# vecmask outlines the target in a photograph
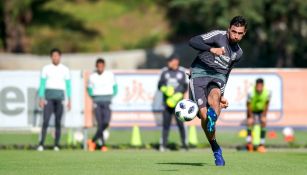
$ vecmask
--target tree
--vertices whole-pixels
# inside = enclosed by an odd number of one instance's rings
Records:
[[[7,52],[24,52],[26,47],[26,25],[31,21],[32,15],[30,6],[32,2],[32,0],[21,0],[23,1],[15,0],[2,0],[1,3],[0,7],[1,7],[2,14],[1,18],[3,19],[3,22],[1,26],[2,36],[2,42],[4,47]]]
[[[307,56],[305,52],[307,48],[306,40],[307,34],[307,3],[303,0],[259,0],[255,1],[237,0],[222,1],[212,0],[192,0],[188,1],[182,0],[170,0],[166,2],[161,2],[168,12],[168,18],[171,24],[174,28],[171,40],[187,40],[190,36],[195,35],[214,28],[227,28],[229,21],[233,16],[240,15],[245,16],[249,22],[248,32],[246,38],[242,44],[244,48],[246,61],[242,61],[241,66],[247,67],[256,65],[260,67],[307,67]]]
[[[82,21],[69,14],[60,11],[44,7],[52,0],[4,0],[0,2],[0,13],[1,11],[0,20],[1,18],[0,27],[0,34],[2,42],[2,47],[7,52],[21,53],[26,52],[30,52],[38,54],[44,54],[49,52],[50,48],[55,47],[60,47],[65,52],[76,52],[80,51],[80,41],[85,41],[93,38],[97,35],[97,31],[87,28]],[[47,26],[52,30],[52,34],[45,37],[42,37],[35,35],[37,29],[42,26]],[[59,0],[58,5],[62,5]]]

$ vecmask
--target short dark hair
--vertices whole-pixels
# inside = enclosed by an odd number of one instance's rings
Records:
[[[167,62],[169,62],[175,59],[179,60],[179,55],[177,54],[173,54],[171,55],[167,58]]]
[[[264,84],[264,80],[262,78],[258,78],[256,81],[256,84]]]
[[[52,50],[51,48],[50,55],[51,57],[52,55],[52,54],[56,52],[60,55],[62,54],[61,50],[57,48],[53,48]]]
[[[96,61],[96,66],[99,64],[105,64],[105,60],[102,58],[98,58]]]
[[[237,27],[240,27],[244,26],[245,28],[246,29],[247,29],[247,25],[248,23],[246,19],[242,16],[237,16],[233,17],[233,18],[230,22],[230,26],[228,27],[231,27],[233,25]]]

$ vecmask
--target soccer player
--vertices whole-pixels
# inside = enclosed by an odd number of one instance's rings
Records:
[[[64,65],[60,63],[61,59],[61,51],[55,48],[50,51],[50,54],[52,63],[44,66],[41,72],[39,92],[40,102],[39,100],[39,105],[43,110],[43,122],[40,141],[37,150],[40,151],[44,151],[44,143],[49,122],[51,116],[54,112],[55,118],[55,139],[54,150],[57,151],[60,149],[59,144],[61,132],[61,120],[63,113],[63,102],[65,99],[65,91],[68,99],[67,107],[69,111],[71,107],[71,100],[70,102],[71,92],[71,85],[70,70]]]
[[[163,120],[163,126],[161,142],[159,148],[161,152],[165,151],[167,145],[169,132],[171,124],[172,117],[174,114],[174,110],[177,103],[182,99],[184,94],[187,90],[188,84],[187,86],[187,81],[184,68],[179,66],[179,59],[177,55],[172,55],[168,60],[167,67],[162,68],[161,73],[160,79],[158,83],[158,88],[163,94],[164,103]],[[182,121],[175,117],[180,134],[183,148],[187,150],[188,148],[186,141],[186,134],[184,125]]]
[[[247,30],[247,21],[241,16],[235,16],[230,22],[229,28],[226,30],[216,30],[200,35],[191,38],[189,42],[190,46],[199,51],[197,56],[191,65],[190,92],[192,99],[199,105],[199,115],[202,127],[211,146],[215,159],[215,164],[218,166],[224,166],[225,162],[222,155],[222,149],[218,144],[215,135],[215,125],[222,108],[226,108],[228,106],[228,102],[223,95],[229,75],[235,63],[238,62],[243,53],[243,52],[238,43],[244,36]]]
[[[105,152],[107,149],[103,135],[103,131],[108,127],[111,119],[111,113],[110,106],[112,97],[116,95],[118,91],[118,87],[116,83],[115,78],[113,73],[105,70],[105,60],[99,57],[96,61],[96,71],[91,74],[89,78],[88,85],[88,93],[91,97],[93,101],[96,120],[97,122],[97,130],[93,138],[87,141],[89,151],[95,151],[96,147],[96,142],[99,138],[102,142],[101,151]]]
[[[263,79],[260,78],[256,80],[256,83],[254,88],[253,88],[251,92],[249,92],[247,100],[247,139],[246,137],[247,145],[247,150],[251,152],[254,150],[252,142],[252,128],[256,122],[254,121],[260,121],[261,126],[261,130],[260,137],[261,137],[260,144],[257,149],[257,151],[262,153],[266,152],[265,145],[264,147],[265,142],[266,128],[266,118],[269,105],[269,103],[271,96],[271,92],[267,89],[265,88]]]

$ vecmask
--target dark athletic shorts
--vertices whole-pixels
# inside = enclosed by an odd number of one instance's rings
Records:
[[[254,119],[260,119],[261,117],[261,115],[263,111],[258,111],[260,112],[253,112],[252,118],[253,117]],[[258,117],[259,118],[257,118],[257,117]]]
[[[199,107],[199,108],[208,107],[209,107],[208,100],[208,96],[210,92],[213,88],[218,88],[220,89],[222,94],[223,94],[225,89],[225,85],[226,85],[224,81],[218,78],[215,78],[207,76],[205,77],[199,77],[190,79],[189,86],[189,91],[190,99],[197,103]]]

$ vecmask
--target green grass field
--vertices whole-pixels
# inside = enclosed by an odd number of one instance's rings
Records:
[[[57,152],[51,151],[38,152],[34,151],[14,151],[8,150],[4,151],[0,151],[0,174],[6,175],[21,174],[27,175],[38,174],[51,175],[55,174],[60,175],[75,175],[80,174],[85,175],[106,174],[110,175],[115,174],[117,175],[122,174],[132,175],[143,174],[149,175],[175,174],[203,174],[245,174],[264,174],[296,174],[307,174],[307,153],[303,151],[282,151],[269,152],[265,154],[241,152],[230,150],[225,150],[224,155],[226,162],[226,167],[215,167],[211,152],[207,149],[198,149],[187,152],[175,151],[161,153],[153,150],[112,150],[105,153],[99,152],[69,151],[69,150]]]
[[[5,145],[8,149],[12,148],[12,145],[30,145],[35,146],[38,142],[38,133],[24,132],[0,132],[0,146]],[[299,131],[295,131],[295,141],[290,144],[284,141],[283,135],[280,131],[276,131],[276,138],[271,139],[267,136],[266,142],[267,146],[273,148],[307,148],[307,139],[306,137],[307,131],[303,130]],[[241,138],[237,135],[240,129],[236,130],[217,130],[217,137],[218,141],[223,147],[232,148],[245,144],[245,138]],[[107,141],[107,145],[116,147],[120,146],[125,147],[129,146],[131,139],[131,129],[110,129],[110,137]],[[159,129],[155,130],[148,130],[141,128],[140,131],[142,142],[146,148],[151,146],[149,145],[158,145],[161,135],[161,131]],[[201,128],[198,128],[197,132],[197,136],[199,143],[197,147],[201,148],[210,146],[207,141]],[[169,142],[176,145],[180,145],[178,129],[176,127],[171,130],[169,138]],[[61,139],[61,145],[67,145],[67,130],[63,130],[63,133]],[[49,130],[46,141],[46,145],[51,145],[54,143]],[[95,131],[95,127],[89,131],[89,137],[91,137]],[[268,132],[272,130],[269,129]]]
[[[110,151],[104,153],[97,151],[93,153],[82,151],[80,148],[76,149],[66,149],[66,147],[59,152],[49,150],[42,152],[33,151],[38,141],[38,133],[21,132],[0,132],[0,145],[8,145],[2,149],[0,147],[0,175],[21,174],[74,174],[147,174],[214,174],[290,174],[307,174],[307,152],[306,148],[307,142],[306,135],[306,131],[296,131],[296,140],[292,145],[284,142],[281,132],[277,132],[277,138],[273,139],[267,139],[268,153],[264,154],[256,153],[250,153],[242,151],[236,151],[234,148],[239,145],[244,145],[246,139],[238,137],[238,131],[218,131],[218,140],[224,149],[224,155],[226,162],[226,167],[215,167],[212,154],[201,130],[198,130],[198,135],[199,145],[188,152],[178,151],[170,151],[163,153],[156,151],[154,145],[158,144],[160,137],[160,130],[145,130],[141,129],[141,135],[143,144],[142,149],[132,149],[129,145],[131,137],[131,130],[118,130],[112,129],[107,143]],[[176,145],[178,149],[180,143],[179,136],[176,127],[170,133],[169,142]],[[16,151],[14,145],[18,144],[27,145],[32,145],[32,147],[23,147]],[[61,143],[65,146],[67,138],[67,131],[64,131]],[[53,140],[49,133],[46,144],[52,146]],[[90,136],[94,133],[94,128],[89,133]]]

